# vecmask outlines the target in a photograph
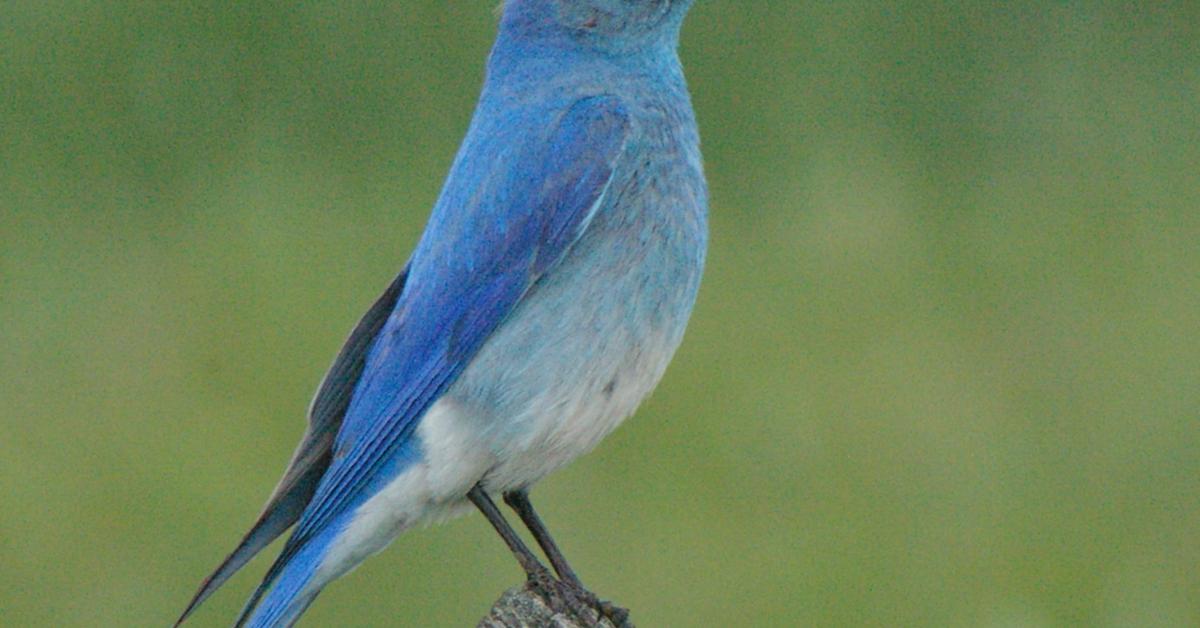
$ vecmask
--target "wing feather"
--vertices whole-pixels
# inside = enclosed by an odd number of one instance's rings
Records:
[[[604,198],[631,131],[629,118],[619,99],[609,96],[594,96],[575,101],[553,112],[541,111],[485,140],[471,139],[486,132],[472,128],[410,266],[408,283],[369,354],[334,445],[334,458],[288,543],[245,608],[243,621],[292,556],[334,519],[367,498],[371,482],[379,482],[380,471],[410,439],[422,414],[451,384],[489,336],[539,278],[548,272],[585,230]],[[513,128],[547,128],[545,135],[516,132]],[[507,160],[495,159],[499,152],[511,155]]]

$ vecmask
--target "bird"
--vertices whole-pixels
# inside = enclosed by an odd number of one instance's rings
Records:
[[[505,0],[499,10],[499,24],[474,114],[426,225],[408,261],[353,329],[310,402],[306,431],[253,528],[201,586],[177,621],[177,626],[264,547],[291,528],[290,535],[235,623],[256,628],[294,625],[324,587],[379,551],[406,529],[478,510],[491,522],[530,578],[546,580],[548,571],[509,525],[492,497],[500,496],[525,524],[558,575],[549,578],[587,599],[588,593],[533,508],[528,491],[537,481],[593,448],[627,418],[656,386],[681,342],[698,293],[708,239],[708,199],[694,111],[678,54],[679,31],[693,0]]]

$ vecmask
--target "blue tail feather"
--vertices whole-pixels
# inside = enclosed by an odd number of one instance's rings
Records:
[[[292,551],[285,548],[246,604],[235,624],[239,628],[245,626],[251,628],[275,628],[291,626],[319,594],[325,583],[313,580],[341,526],[333,525]]]

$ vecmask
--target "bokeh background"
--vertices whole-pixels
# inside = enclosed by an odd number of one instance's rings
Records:
[[[1200,626],[1200,4],[1189,2],[698,1],[681,44],[703,136],[712,196],[710,264],[688,338],[655,396],[597,451],[540,485],[534,499],[592,587],[630,607],[641,626]],[[0,624],[7,626],[167,626],[256,515],[301,433],[306,403],[349,328],[408,257],[474,106],[495,22],[491,0],[362,2],[16,2],[0,3],[0,556]],[[411,533],[325,592],[306,618],[308,626],[470,626],[521,573],[480,516]],[[271,559],[260,558],[201,609],[193,626],[227,626]]]

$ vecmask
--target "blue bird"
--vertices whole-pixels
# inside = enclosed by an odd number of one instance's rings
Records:
[[[477,108],[422,237],[406,266],[358,323],[323,380],[309,410],[309,425],[283,477],[253,528],[196,593],[177,625],[258,552],[294,524],[291,536],[237,620],[237,626],[292,626],[325,586],[380,550],[405,529],[479,508],[504,539],[532,580],[549,574],[511,529],[489,495],[501,495],[529,528],[564,585],[586,592],[533,509],[526,492],[537,481],[590,449],[628,417],[661,378],[684,333],[700,282],[707,241],[707,195],[694,116],[677,52],[679,29],[692,0],[507,0]]]

